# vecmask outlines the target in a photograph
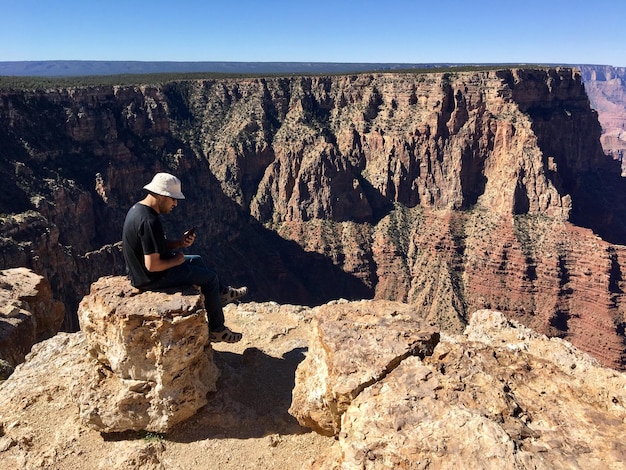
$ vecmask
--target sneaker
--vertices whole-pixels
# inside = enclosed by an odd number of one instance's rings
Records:
[[[209,334],[209,340],[212,342],[217,342],[236,343],[242,339],[242,334],[240,333],[233,332],[227,327],[223,330],[218,332],[212,331]]]
[[[223,306],[227,304],[235,301],[246,295],[248,292],[248,287],[234,288],[230,286],[227,286],[221,294],[220,299]]]

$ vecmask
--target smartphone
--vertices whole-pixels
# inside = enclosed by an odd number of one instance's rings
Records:
[[[192,228],[185,232],[184,235],[185,237],[190,236],[191,236],[195,233],[196,227],[192,227]]]

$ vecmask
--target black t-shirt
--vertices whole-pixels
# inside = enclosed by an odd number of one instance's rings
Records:
[[[145,266],[144,255],[160,253],[162,258],[168,258],[172,256],[171,252],[166,249],[165,243],[166,239],[159,215],[153,208],[137,203],[131,207],[126,216],[122,233],[123,251],[127,273],[133,286],[138,287],[144,286],[163,277],[166,271],[158,272],[149,272]]]

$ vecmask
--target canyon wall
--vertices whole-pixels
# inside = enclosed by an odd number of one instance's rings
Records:
[[[587,93],[589,95],[592,108],[598,112],[598,118],[603,130],[601,137],[601,142],[606,154],[622,162],[622,175],[626,177],[626,162],[623,158],[626,154],[626,67],[614,67],[598,65],[581,65],[580,68]]]
[[[317,306],[332,299],[388,298],[413,304],[423,317],[450,331],[461,332],[471,311],[494,308],[540,332],[565,338],[613,368],[626,368],[623,270],[626,234],[620,163],[604,155],[600,142],[601,128],[578,72],[565,68],[423,73],[399,73],[192,80],[149,85],[0,92],[0,205],[0,268],[26,266],[46,276],[67,307],[65,330],[76,330],[75,308],[91,283],[102,275],[124,273],[119,241],[125,210],[143,195],[141,189],[157,170],[179,175],[187,199],[163,220],[172,238],[193,225],[198,227],[196,244],[188,251],[202,254],[226,282],[249,285],[252,299]]]

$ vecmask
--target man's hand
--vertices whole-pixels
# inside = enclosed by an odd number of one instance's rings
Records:
[[[182,239],[180,240],[180,244],[182,248],[186,248],[190,246],[194,243],[196,235],[195,234],[195,229],[193,228],[183,233]]]

